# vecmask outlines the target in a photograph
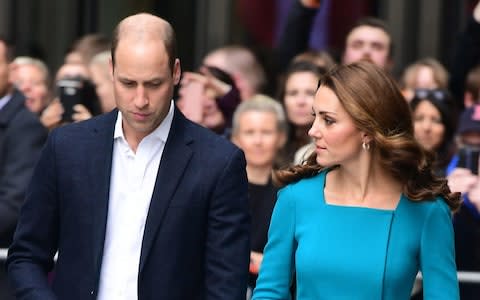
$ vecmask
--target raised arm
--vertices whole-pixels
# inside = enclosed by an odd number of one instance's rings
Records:
[[[317,0],[295,0],[290,10],[284,27],[280,36],[279,43],[277,47],[277,67],[279,72],[283,72],[294,57],[299,54],[308,50],[308,43],[313,22],[321,1]]]
[[[449,83],[449,88],[458,104],[461,109],[464,105],[463,101],[464,97],[464,88],[467,75],[470,70],[480,63],[480,1],[478,1],[475,7],[472,15],[468,21],[466,29],[459,35],[456,45],[451,71],[450,70],[451,75]]]

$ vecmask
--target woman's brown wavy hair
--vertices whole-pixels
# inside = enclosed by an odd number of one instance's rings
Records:
[[[319,79],[319,87],[326,87],[333,91],[358,128],[371,136],[370,150],[382,167],[403,184],[403,193],[410,199],[416,201],[430,200],[441,195],[446,201],[452,211],[456,211],[461,206],[460,193],[451,193],[446,179],[435,175],[432,166],[434,158],[434,154],[423,149],[415,139],[410,108],[393,79],[380,68],[368,62],[358,62],[353,64],[336,66]],[[281,186],[297,181],[303,178],[314,176],[325,167],[320,165],[316,162],[316,153],[313,153],[304,164],[277,171],[274,175],[276,183]]]

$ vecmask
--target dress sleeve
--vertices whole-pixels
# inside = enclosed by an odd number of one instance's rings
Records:
[[[422,272],[423,280],[423,291],[425,300],[454,299],[459,299],[459,292],[455,261],[454,238],[453,226],[450,211],[446,203],[442,199],[438,199],[431,208],[424,224],[422,233],[420,255],[420,268]]]
[[[264,257],[260,269],[259,275],[253,296],[253,300],[268,299],[290,299],[290,288],[293,276],[294,262],[294,257],[296,248],[295,231],[295,220],[296,212],[294,198],[293,200],[288,186],[279,191],[277,201],[272,216],[268,234],[268,241],[264,251]]]

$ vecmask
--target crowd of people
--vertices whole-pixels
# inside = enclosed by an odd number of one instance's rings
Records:
[[[387,23],[371,16],[357,21],[345,38],[345,50],[337,63],[328,52],[308,50],[309,23],[322,1],[295,0],[285,30],[275,51],[275,83],[267,82],[267,72],[253,51],[241,45],[227,45],[207,53],[197,70],[183,70],[176,54],[175,31],[167,21],[147,13],[132,15],[119,22],[111,39],[99,34],[86,35],[75,42],[65,55],[64,64],[53,74],[41,59],[15,55],[7,39],[0,38],[0,248],[9,248],[8,260],[0,262],[0,299],[290,299],[479,299],[480,284],[457,282],[456,271],[480,271],[480,45],[480,1],[475,7],[466,28],[458,39],[453,70],[431,57],[421,58],[405,67],[399,79],[392,75],[394,43]],[[414,283],[419,270],[423,278],[421,286]],[[267,86],[276,86],[276,93],[267,94]]]

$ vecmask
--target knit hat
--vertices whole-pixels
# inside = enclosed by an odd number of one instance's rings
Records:
[[[460,117],[458,125],[457,133],[462,134],[468,132],[479,132],[480,134],[480,104],[477,104],[464,110]]]

